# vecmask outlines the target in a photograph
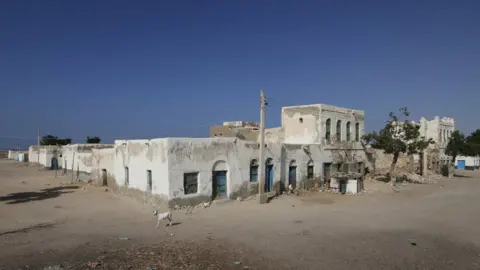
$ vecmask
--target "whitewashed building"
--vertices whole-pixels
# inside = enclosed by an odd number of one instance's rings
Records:
[[[265,191],[273,191],[280,192],[290,185],[295,187],[304,188],[319,184],[332,173],[346,170],[361,173],[368,164],[360,139],[364,132],[364,112],[322,104],[286,107],[282,108],[281,122],[283,126],[266,130],[266,139],[265,160],[259,161],[259,143],[232,137],[192,138],[164,138],[145,140],[117,140],[114,145],[88,144],[69,145],[62,147],[62,156],[58,158],[59,166],[77,175],[77,180],[92,180],[96,183],[108,186],[113,189],[123,189],[127,192],[140,192],[145,195],[157,197],[170,205],[192,205],[218,198],[230,198],[245,197],[258,191],[259,165],[262,161],[265,165]],[[347,167],[341,165],[348,163]],[[351,186],[349,191],[354,191]]]
[[[257,191],[259,147],[258,143],[234,138],[216,137],[218,138],[166,138],[146,140],[115,140],[114,175],[116,186],[126,187],[159,196],[171,205],[194,204],[220,197],[234,198],[246,196]],[[279,192],[289,185],[296,186],[309,186],[328,177],[328,173],[340,170],[339,164],[347,162],[355,164],[354,170],[363,171],[366,158],[360,140],[364,132],[364,112],[326,105],[317,105],[286,107],[282,109],[282,127],[267,130],[265,161],[265,190]]]

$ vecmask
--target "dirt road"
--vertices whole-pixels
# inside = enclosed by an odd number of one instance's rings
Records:
[[[42,269],[46,266],[61,265],[67,269],[210,269],[480,269],[480,173],[465,173],[465,177],[443,180],[434,185],[409,185],[402,187],[400,192],[393,192],[385,184],[379,183],[367,186],[372,192],[359,196],[345,196],[321,193],[314,193],[304,197],[283,196],[266,205],[259,205],[254,201],[215,204],[208,208],[195,208],[192,215],[185,215],[184,211],[174,211],[175,226],[155,229],[156,221],[152,214],[153,208],[134,199],[80,183],[68,184],[69,176],[56,178],[51,171],[40,171],[35,167],[25,167],[13,161],[0,160],[0,269]]]

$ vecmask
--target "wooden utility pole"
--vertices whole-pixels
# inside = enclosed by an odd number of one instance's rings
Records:
[[[259,172],[258,171],[259,179],[258,184],[259,200],[260,204],[266,203],[266,200],[263,198],[265,186],[265,162],[264,158],[265,144],[265,113],[266,99],[264,89],[261,90],[260,107],[260,120],[259,149],[259,168],[258,166]]]
[[[40,129],[38,126],[37,131],[37,163],[41,163],[39,162],[40,144]],[[38,170],[40,170],[40,167],[38,167]]]

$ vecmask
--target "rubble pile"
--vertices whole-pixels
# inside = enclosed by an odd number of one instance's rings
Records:
[[[393,154],[387,154],[383,153],[383,150],[375,150],[375,170],[389,170],[392,162],[393,160]],[[410,171],[412,161],[410,157],[406,155],[402,154],[400,154],[395,167],[395,170],[399,170],[398,169],[406,171]]]

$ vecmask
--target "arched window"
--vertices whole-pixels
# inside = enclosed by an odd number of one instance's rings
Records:
[[[442,142],[442,130],[440,129],[439,137],[439,141]]]
[[[360,125],[361,124],[357,123],[355,125],[355,140],[358,142],[360,139]]]
[[[327,119],[326,121],[325,134],[325,139],[328,141],[330,141],[331,137],[331,119]]]
[[[351,133],[350,126],[351,125],[350,122],[347,122],[346,127],[346,141],[350,141],[351,137]]]
[[[307,179],[313,179],[314,177],[314,164],[313,160],[310,160],[307,165]]]
[[[341,141],[341,120],[338,120],[336,126],[336,139],[337,141]]]
[[[258,161],[255,159],[253,159],[250,164],[250,182],[257,182],[258,180]]]

